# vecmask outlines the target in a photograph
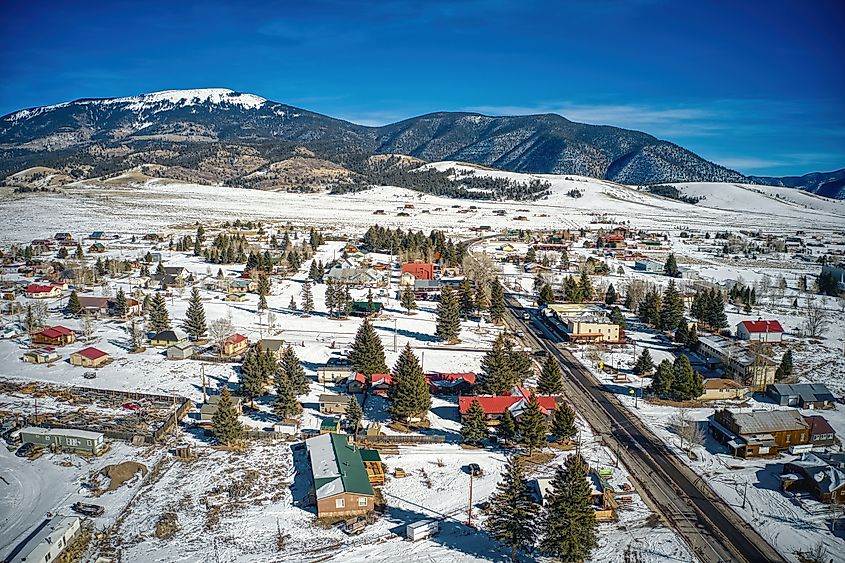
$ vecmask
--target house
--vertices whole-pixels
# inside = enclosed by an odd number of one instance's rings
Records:
[[[731,379],[715,378],[703,380],[703,393],[697,399],[701,401],[745,399],[749,392],[748,387]]]
[[[623,333],[618,325],[610,320],[604,309],[597,305],[574,303],[564,303],[560,304],[551,304],[547,306],[561,323],[565,334],[571,342],[591,342],[616,343],[621,342]]]
[[[810,442],[814,448],[821,448],[834,445],[836,440],[835,435],[835,431],[825,418],[819,415],[813,415],[809,416],[804,416],[804,420],[809,424]]]
[[[383,303],[374,300],[370,305],[370,301],[353,301],[351,305],[350,315],[360,317],[379,316],[383,309]]]
[[[317,516],[321,518],[365,514],[373,510],[375,494],[371,484],[359,449],[349,443],[345,435],[331,433],[314,437],[305,441],[313,479]]]
[[[735,333],[737,338],[741,340],[745,340],[769,343],[782,343],[783,329],[779,321],[775,320],[768,321],[759,319],[756,321],[744,320],[737,324]]]
[[[360,373],[356,373],[349,376],[346,381],[346,385],[347,393],[353,394],[356,393],[363,393],[366,389],[366,376]]]
[[[61,359],[57,352],[52,348],[47,347],[40,349],[30,350],[24,353],[22,358],[25,362],[37,364],[46,364],[55,362]]]
[[[243,293],[229,293],[226,297],[226,301],[237,302],[244,302],[248,300],[247,294]]]
[[[94,240],[101,240],[106,238],[106,235],[104,231],[95,231],[91,233],[88,238]]]
[[[78,296],[79,302],[81,306],[80,314],[85,314],[92,315],[99,317],[107,314],[109,307],[109,297],[85,296]]]
[[[664,273],[664,263],[653,260],[645,259],[643,260],[636,260],[634,265],[634,269],[638,271],[642,271],[652,273]]]
[[[56,325],[42,329],[38,332],[32,334],[31,341],[32,345],[39,345],[54,346],[58,347],[67,345],[75,342],[75,333],[71,329],[61,326]]]
[[[324,281],[359,287],[379,287],[385,285],[385,278],[384,274],[371,268],[364,268],[348,267],[341,263],[338,263],[327,271],[324,277]]]
[[[393,382],[393,376],[389,372],[384,374],[373,374],[371,377],[371,382],[369,390],[371,394],[386,397]]]
[[[195,346],[192,342],[184,341],[175,344],[168,347],[166,353],[167,359],[172,360],[183,360],[191,358],[195,351]]]
[[[464,373],[426,373],[425,377],[429,385],[431,394],[461,395],[470,392],[475,386],[477,379],[477,374],[470,372]]]
[[[258,290],[258,282],[254,279],[249,279],[240,278],[236,279],[233,279],[228,282],[229,291],[233,293],[254,292]]]
[[[249,341],[246,336],[236,333],[226,339],[223,343],[223,355],[228,356],[234,356],[239,355],[246,351],[249,347]]]
[[[439,295],[444,284],[441,280],[415,280],[413,283],[413,289],[416,299],[427,300],[432,295]]]
[[[319,434],[340,433],[340,421],[338,418],[330,417],[322,420],[319,429]]]
[[[258,341],[256,345],[256,350],[263,352],[272,352],[275,357],[280,360],[283,356],[286,347],[286,343],[284,339],[276,338],[265,338]]]
[[[56,285],[45,285],[33,283],[34,284],[28,284],[25,290],[26,297],[34,299],[40,299],[53,298],[61,296],[61,288]]]
[[[53,237],[57,241],[72,241],[73,237],[71,233],[65,232],[59,232]]]
[[[809,425],[796,410],[753,411],[746,413],[727,409],[717,410],[709,422],[711,434],[719,441],[727,445],[733,455],[744,458],[774,455],[793,446],[806,444],[810,442]]]
[[[699,336],[699,349],[698,354],[704,359],[708,369],[714,369],[722,366],[728,374],[743,382],[753,391],[763,391],[767,385],[774,383],[777,366],[771,358],[749,346],[747,342],[737,342],[721,336]]]
[[[188,335],[183,331],[179,329],[167,329],[156,334],[150,338],[150,345],[158,347],[169,347],[184,342],[188,341]]]
[[[81,532],[81,518],[74,516],[55,515],[28,537],[26,543],[5,560],[9,563],[51,563],[57,560],[76,539]]]
[[[418,260],[418,261],[403,263],[400,268],[400,272],[403,274],[411,274],[415,280],[434,280],[434,264]]]
[[[361,457],[365,467],[370,484],[374,486],[379,486],[384,485],[385,479],[385,467],[377,450],[369,449],[361,449],[360,451]]]
[[[351,367],[334,365],[328,365],[317,368],[317,380],[321,383],[334,383],[347,380],[352,375],[356,372]]]
[[[92,368],[98,368],[104,365],[111,360],[111,356],[107,353],[94,347],[86,347],[86,348],[71,354],[69,358],[70,364],[76,366]]]
[[[99,242],[94,242],[88,249],[89,253],[104,253],[106,249],[103,243]]]
[[[37,446],[46,447],[60,447],[61,449],[96,455],[105,449],[104,437],[103,433],[72,429],[46,428],[30,426],[22,429],[20,435],[23,443],[31,443]]]
[[[624,235],[618,234],[607,234],[599,236],[599,240],[602,247],[607,248],[625,248],[625,239]]]
[[[347,395],[321,394],[319,397],[319,411],[323,414],[346,414],[350,402],[355,399]]]
[[[200,409],[200,421],[211,421],[215,413],[217,412],[221,395],[210,395]],[[238,415],[242,414],[243,401],[241,397],[237,396],[231,396],[231,401],[234,408]]]
[[[612,521],[615,517],[617,503],[614,490],[600,472],[591,467],[586,477],[590,490],[591,503],[595,513],[596,520],[600,522]],[[553,477],[539,477],[529,480],[528,487],[534,501],[543,506],[552,490]]]
[[[793,406],[805,409],[832,408],[835,400],[834,396],[824,384],[817,384],[770,384],[766,389],[766,396],[770,398],[779,405],[784,406]]]
[[[807,491],[817,500],[824,503],[840,503],[845,501],[845,473],[835,457],[818,455],[814,453],[802,453],[800,458],[784,464],[782,474],[779,478],[782,490],[786,492],[795,489]]]
[[[473,402],[478,401],[485,413],[485,417],[488,425],[498,425],[505,411],[509,411],[516,419],[523,413],[533,393],[521,386],[514,386],[508,395],[496,396],[485,395],[479,396],[459,396],[459,413],[463,421]],[[544,416],[550,416],[557,407],[557,401],[555,397],[538,395],[537,398]]]

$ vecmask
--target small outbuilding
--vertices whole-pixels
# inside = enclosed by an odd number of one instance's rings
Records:
[[[87,347],[70,355],[69,362],[70,360],[71,365],[89,368],[97,368],[102,366],[111,360],[111,357],[108,353],[93,347]]]
[[[183,360],[191,358],[195,351],[195,345],[192,343],[187,341],[175,344],[167,348],[166,355],[169,360]]]

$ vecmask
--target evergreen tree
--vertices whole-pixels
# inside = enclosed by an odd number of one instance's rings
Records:
[[[498,438],[507,442],[511,442],[516,435],[517,430],[516,425],[516,421],[509,409],[506,409],[501,419],[499,424],[496,428],[496,431]]]
[[[562,378],[562,372],[558,363],[552,356],[548,356],[545,361],[538,380],[538,392],[544,395],[557,395],[561,393],[563,389]]]
[[[518,428],[521,442],[529,448],[529,456],[533,454],[534,449],[542,446],[545,440],[547,425],[547,421],[545,415],[543,414],[536,394],[532,394],[527,406],[518,421]]]
[[[666,331],[676,329],[684,316],[684,308],[683,299],[677,290],[673,279],[670,281],[663,295],[660,313],[660,320],[659,329]]]
[[[362,409],[357,399],[353,396],[345,413],[345,417],[348,428],[350,428],[353,435],[357,434],[363,415]]]
[[[665,359],[664,358],[658,366],[652,378],[651,387],[652,392],[659,396],[664,396],[669,394],[674,384],[674,380],[675,378],[672,363]]]
[[[722,293],[718,289],[713,288],[710,295],[707,306],[707,322],[716,329],[722,329],[728,327],[728,320],[724,308],[724,301]]]
[[[594,289],[589,275],[585,269],[581,271],[578,287],[580,291],[581,301],[590,301],[593,299]]]
[[[550,304],[555,304],[555,299],[554,294],[551,286],[547,283],[542,286],[537,301],[539,307],[541,308],[546,306]]]
[[[241,438],[243,429],[231,399],[231,396],[228,389],[224,388],[220,396],[217,410],[212,417],[212,431],[215,437],[221,442],[227,445],[230,445]]]
[[[81,260],[84,258],[84,254],[82,249],[81,244],[77,244],[77,245],[75,253],[75,259],[77,260]]]
[[[660,327],[661,298],[659,293],[651,288],[644,296],[638,307],[638,316],[641,321],[656,327]]]
[[[320,277],[318,268],[317,264],[317,260],[312,260],[309,270],[308,278],[318,284]]]
[[[400,300],[402,305],[406,310],[406,312],[410,314],[411,311],[417,309],[417,305],[415,299],[415,295],[413,290],[410,286],[406,286],[402,291]]]
[[[501,395],[511,389],[515,381],[515,375],[512,370],[512,364],[506,348],[506,339],[502,333],[496,339],[490,351],[486,353],[481,363],[482,372],[479,378],[479,386],[484,392],[496,395]]]
[[[532,548],[536,535],[535,521],[539,510],[533,500],[519,458],[512,456],[508,458],[502,478],[490,500],[491,509],[485,524],[491,535],[511,549],[511,561],[517,561],[517,551]]]
[[[793,371],[793,359],[791,350],[787,350],[781,358],[781,362],[775,373],[775,378],[779,381],[791,378]]]
[[[674,253],[671,253],[665,262],[664,267],[664,274],[671,277],[676,278],[680,277],[680,273]]]
[[[531,263],[536,262],[536,252],[532,245],[530,246],[526,254],[525,258],[525,262],[527,263]]]
[[[516,350],[513,340],[505,339],[505,349],[510,365],[510,370],[512,374],[512,384],[522,383],[526,379],[531,378],[534,374],[534,364],[528,354],[523,350]]]
[[[689,400],[699,397],[703,391],[703,381],[701,375],[694,371],[686,355],[682,355],[675,360],[673,367],[674,379],[671,389],[671,393],[674,398],[678,400]]]
[[[157,333],[161,331],[170,329],[171,325],[168,312],[163,294],[159,293],[156,293],[152,300],[150,308],[150,330]]]
[[[302,310],[306,315],[310,315],[314,309],[314,302],[313,298],[311,285],[310,280],[306,279],[302,286]]]
[[[266,373],[262,361],[257,352],[248,352],[245,356],[241,366],[240,388],[240,392],[243,397],[251,402],[253,408],[255,399],[264,395],[265,393]]]
[[[205,314],[199,291],[195,286],[191,292],[186,313],[186,319],[183,327],[190,337],[195,340],[199,340],[205,338],[207,334],[207,326]]]
[[[281,370],[285,375],[286,379],[290,382],[293,390],[296,395],[306,394],[310,386],[310,382],[298,357],[292,347],[289,344],[285,349],[281,361]]]
[[[411,349],[410,344],[406,344],[395,365],[393,375],[394,384],[390,389],[389,397],[391,401],[388,411],[395,420],[403,419],[407,421],[415,417],[424,418],[431,405],[429,386],[418,360]]]
[[[149,314],[152,309],[152,300],[149,294],[145,294],[142,303],[142,312],[145,314]]]
[[[583,299],[583,293],[579,284],[572,276],[568,276],[564,281],[564,286],[565,300],[571,302],[580,303]]]
[[[121,318],[125,318],[128,312],[128,306],[126,296],[122,288],[119,288],[115,299],[114,312],[115,316]]]
[[[440,339],[448,342],[457,341],[460,333],[460,305],[453,291],[447,286],[442,289],[440,302],[437,307],[437,317],[435,335]]]
[[[476,290],[475,297],[475,306],[476,310],[481,311],[487,310],[490,305],[490,298],[486,290],[484,285],[479,283]]]
[[[297,399],[292,383],[286,377],[282,377],[277,383],[276,388],[276,398],[273,404],[273,411],[276,416],[283,420],[297,417],[302,411],[302,406]]]
[[[294,296],[291,296],[291,298],[288,306],[289,310],[294,312],[297,311],[297,304]]]
[[[618,306],[613,306],[610,311],[609,317],[611,322],[618,325],[622,330],[626,330],[627,326],[624,316],[621,310]]]
[[[592,505],[590,485],[587,480],[588,466],[578,453],[566,458],[564,465],[558,468],[551,484],[551,491],[546,502],[546,512],[541,525],[543,534],[539,549],[545,554],[565,562],[579,562],[588,558],[591,550],[597,545],[595,512]]]
[[[387,369],[383,344],[379,336],[370,322],[369,318],[365,318],[357,332],[352,347],[349,358],[354,369],[359,373],[363,374],[369,382],[373,374],[387,373]]]
[[[473,400],[466,414],[463,418],[462,424],[460,432],[464,443],[478,445],[489,437],[489,433],[487,425],[485,412],[478,400]]]
[[[615,304],[618,298],[615,288],[611,282],[608,287],[608,288],[605,294],[605,303],[610,306]]]
[[[494,279],[490,288],[490,305],[489,310],[491,319],[494,323],[499,324],[503,321],[506,308],[505,306],[504,289],[498,279]]]
[[[698,351],[699,343],[697,329],[696,325],[693,324],[689,331],[687,338],[686,344],[688,349],[694,352]]]
[[[687,344],[689,340],[689,332],[688,323],[686,319],[682,318],[679,323],[675,331],[674,336],[674,341],[681,344]]]
[[[565,401],[559,404],[553,415],[551,425],[551,433],[556,436],[561,441],[568,441],[576,435],[575,420],[575,414],[572,408],[568,402]]]
[[[473,290],[468,279],[464,278],[459,287],[459,301],[460,315],[466,318],[474,312],[475,308],[475,303]]]
[[[644,348],[642,353],[638,358],[634,367],[633,372],[638,375],[641,375],[647,373],[653,369],[654,367],[653,361],[650,352],[648,348]]]
[[[77,292],[73,290],[69,297],[67,305],[67,309],[71,314],[78,315],[82,308]]]

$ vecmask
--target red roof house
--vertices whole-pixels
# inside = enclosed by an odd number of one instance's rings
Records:
[[[249,346],[249,341],[246,336],[236,333],[225,340],[223,344],[223,354],[229,356],[233,356],[244,352]]]
[[[370,392],[375,395],[382,396],[386,396],[390,387],[393,385],[393,379],[392,374],[388,373],[383,374],[373,374],[371,377]]]
[[[738,339],[766,342],[782,342],[783,326],[776,320],[763,320],[759,319],[755,321],[748,320],[742,321],[736,325],[736,335]]]
[[[56,346],[63,346],[75,342],[75,334],[72,330],[62,326],[53,326],[41,330],[32,335],[32,344]]]
[[[33,284],[35,283],[27,285],[26,290],[26,295],[27,297],[36,299],[57,297],[61,295],[61,288],[54,285]]]
[[[434,394],[457,394],[469,392],[476,383],[477,377],[475,373],[469,372],[464,373],[426,373],[425,377],[430,387],[430,391]]]
[[[415,261],[402,264],[401,267],[401,273],[408,273],[414,276],[418,280],[434,280],[434,264],[420,261]]]
[[[366,388],[366,376],[361,373],[354,373],[349,376],[346,381],[346,387],[348,393],[363,393]]]
[[[88,347],[70,355],[70,361],[71,365],[86,367],[99,367],[109,360],[110,358],[109,354],[103,351],[93,347]]]
[[[485,413],[489,424],[497,424],[507,409],[516,419],[521,415],[527,406],[532,394],[529,390],[521,386],[516,386],[510,390],[510,395],[494,396],[459,396],[459,411],[463,419],[474,401],[478,401]],[[552,396],[537,395],[538,402],[544,415],[549,416],[557,407],[557,399]]]

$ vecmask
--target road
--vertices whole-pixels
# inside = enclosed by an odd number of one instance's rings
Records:
[[[569,351],[560,346],[561,338],[555,328],[529,314],[531,320],[523,320],[523,308],[512,296],[508,296],[509,313],[507,321],[514,329],[523,328],[526,339],[539,349],[543,349],[558,360],[564,373],[564,394],[627,468],[632,479],[645,500],[687,543],[690,548],[703,563],[745,561],[750,563],[786,561],[762,537],[729,506],[632,413],[620,403],[616,395],[607,391]]]

